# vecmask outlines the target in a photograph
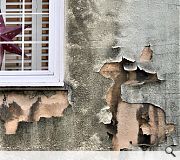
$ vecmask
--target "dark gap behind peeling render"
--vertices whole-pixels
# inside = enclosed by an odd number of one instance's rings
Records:
[[[136,73],[136,77],[137,81],[141,81],[140,82],[148,79],[148,78],[150,74],[145,72],[145,71],[138,69],[137,69]]]
[[[143,134],[143,132],[141,128],[140,128],[143,124],[147,124],[148,125],[150,119],[149,114],[149,104],[142,104],[142,107],[137,111],[136,116],[137,120],[139,123],[139,127],[138,140],[138,144],[143,145],[150,145],[151,141],[151,136],[149,135]]]

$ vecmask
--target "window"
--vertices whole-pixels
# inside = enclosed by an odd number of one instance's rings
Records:
[[[64,76],[63,67],[63,57],[64,47],[63,43],[64,37],[64,0],[1,0],[0,3],[1,12],[0,15],[0,56],[0,86],[63,86],[63,74]]]

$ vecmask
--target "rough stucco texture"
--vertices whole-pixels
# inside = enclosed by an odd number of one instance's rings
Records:
[[[180,129],[179,125],[180,119],[179,98],[179,50],[178,46],[179,42],[179,0],[82,0],[66,0],[66,41],[65,45],[66,49],[65,54],[65,83],[70,86],[68,91],[69,95],[69,107],[65,109],[63,117],[59,118],[42,118],[37,122],[32,123],[22,122],[19,123],[17,131],[15,135],[5,135],[4,122],[1,122],[0,137],[0,148],[6,150],[110,150],[112,147],[112,140],[107,132],[109,132],[107,126],[102,123],[106,117],[101,118],[103,111],[109,120],[104,123],[112,123],[110,119],[112,116],[110,111],[105,112],[103,108],[109,108],[106,98],[106,94],[110,87],[114,84],[113,80],[107,79],[98,73],[105,63],[118,62],[122,62],[122,57],[138,61],[141,53],[145,46],[151,45],[153,52],[152,65],[156,69],[158,77],[162,83],[147,84],[137,87],[126,85],[121,85],[121,92],[119,96],[124,101],[128,103],[149,103],[161,108],[165,113],[166,122],[175,124],[176,129],[176,133],[159,146],[155,146],[153,150],[163,150],[166,145],[177,144],[173,149],[180,150],[178,142]],[[56,101],[61,104],[61,100],[57,98]],[[25,93],[31,96],[35,91],[32,93]],[[28,99],[27,103],[31,102]]]
[[[156,70],[157,76],[161,83],[149,83],[136,87],[125,85],[121,85],[121,94],[122,100],[128,103],[148,103],[162,108],[166,115],[166,122],[175,124],[176,128],[176,133],[165,142],[159,146],[154,147],[155,150],[161,150],[167,145],[178,145],[174,148],[179,149],[178,141],[179,111],[179,70],[178,66],[179,60],[179,50],[178,46],[179,42],[179,32],[178,13],[179,15],[178,1],[146,0],[111,0],[113,1],[105,0],[87,0],[83,1],[70,1],[69,5],[68,36],[67,51],[68,49],[67,63],[69,68],[67,71],[67,80],[76,87],[74,92],[75,100],[75,108],[86,114],[90,114],[92,112],[96,113],[101,108],[103,109],[108,103],[103,104],[103,99],[106,103],[105,97],[107,92],[114,82],[106,80],[94,73],[100,71],[101,67],[106,63],[115,62],[121,62],[124,56],[126,59],[139,61],[139,58],[145,46],[149,46],[150,45],[153,52],[153,56],[151,64]],[[86,129],[81,132],[87,134],[92,135],[97,132],[96,126],[92,127],[96,130],[89,130],[88,124],[91,122],[85,120],[87,123]],[[97,134],[101,138],[103,130]],[[85,140],[86,144],[89,140]]]

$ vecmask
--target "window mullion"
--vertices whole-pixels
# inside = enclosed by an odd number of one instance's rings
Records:
[[[42,41],[42,15],[40,14],[41,15],[36,15],[37,19],[37,24],[36,28],[37,26],[37,31],[38,35],[37,37],[37,41]],[[40,44],[37,44],[37,49],[36,56],[38,61],[36,70],[41,70],[42,58],[42,44],[38,43]],[[37,5],[37,12],[40,12],[38,13],[42,12],[42,0],[37,1],[38,4]]]
[[[5,2],[5,0],[1,0],[1,5],[0,3],[1,9],[1,11],[2,13],[6,11],[6,5],[3,4],[7,4]],[[1,70],[5,70],[5,64],[6,60],[5,62],[6,58],[6,52],[4,52],[4,55],[2,65]],[[2,15],[4,16],[4,21],[6,24],[6,14]]]
[[[32,1],[32,40],[35,42],[36,41],[40,41],[38,42],[42,41],[42,16],[41,14],[35,15],[33,13],[38,13],[42,12],[42,0],[37,0],[39,1]],[[32,46],[32,70],[41,70],[41,54],[40,54],[42,49],[42,45],[41,43],[33,43]]]
[[[32,70],[36,70],[36,65],[38,61],[37,62],[36,55],[36,51],[37,45],[38,44],[34,43],[32,45],[32,56],[31,54],[32,58],[31,56],[32,64],[31,63]],[[32,41],[36,41],[37,36],[36,23],[37,23],[36,16],[35,16],[32,14],[32,27],[31,25],[32,29]],[[34,1],[32,0],[32,13],[33,13],[36,12],[36,3],[37,5],[36,1]]]
[[[22,5],[23,9],[22,7],[22,72],[24,69],[24,51],[25,47],[24,43],[25,39],[25,0],[22,0],[23,4]]]

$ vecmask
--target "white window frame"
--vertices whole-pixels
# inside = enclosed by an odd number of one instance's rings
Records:
[[[64,51],[64,0],[49,0],[49,50],[48,71],[0,71],[0,87],[11,86],[17,87],[16,86],[22,87],[27,86],[31,87],[36,86],[62,86],[65,84],[63,83],[64,77],[64,55],[63,57]],[[2,15],[8,13],[1,13]],[[24,55],[25,54],[22,54],[22,59]],[[4,42],[0,42],[1,45]],[[22,24],[22,28],[23,26],[25,24]],[[23,51],[23,46],[22,49]]]

